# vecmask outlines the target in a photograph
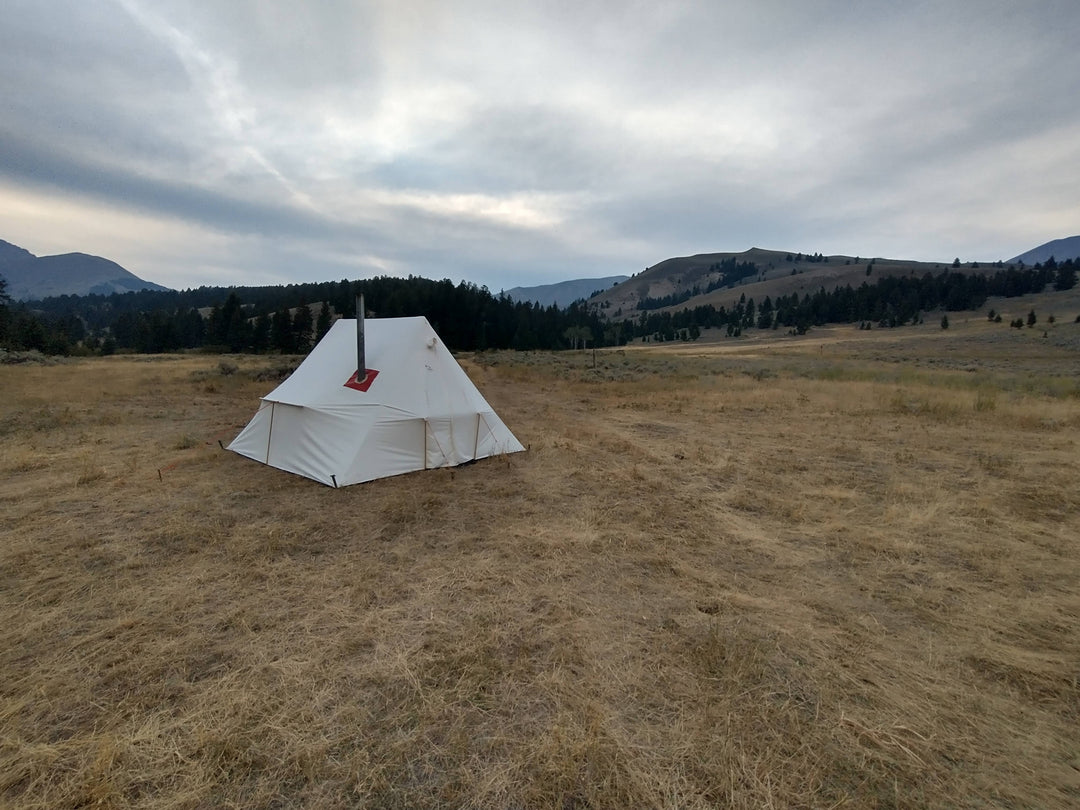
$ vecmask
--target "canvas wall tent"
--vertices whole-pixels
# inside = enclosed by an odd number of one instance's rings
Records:
[[[367,319],[365,329],[367,380],[357,385],[356,320],[338,320],[293,374],[263,398],[258,412],[227,448],[246,457],[336,487],[414,471],[443,467],[524,449],[482,396],[424,317]]]

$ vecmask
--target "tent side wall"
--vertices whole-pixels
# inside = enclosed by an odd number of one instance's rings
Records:
[[[274,403],[263,399],[260,404],[259,409],[250,421],[229,445],[227,449],[262,463],[268,463],[268,454],[274,407]]]
[[[475,459],[524,451],[524,446],[519,442],[494,411],[490,411],[479,414],[479,421]]]
[[[448,466],[454,466],[476,459],[475,444],[479,415],[475,414],[464,414],[456,416],[441,416],[429,418],[427,422],[427,467],[432,469]]]
[[[354,484],[425,469],[426,464],[425,441],[425,421],[421,418],[406,418],[393,414],[384,414],[375,420],[358,436],[350,451],[351,455],[347,466],[337,477],[339,486]]]
[[[333,476],[346,469],[350,455],[350,438],[355,437],[358,425],[346,415],[317,408],[304,407],[274,402],[273,411],[273,426],[269,442],[268,465],[302,475],[333,487]],[[335,437],[331,442],[326,437]]]
[[[355,423],[336,414],[286,403],[264,400],[255,416],[228,447],[229,450],[276,468],[302,475],[332,486],[334,472],[347,467],[348,441],[327,442],[326,435],[347,438]]]

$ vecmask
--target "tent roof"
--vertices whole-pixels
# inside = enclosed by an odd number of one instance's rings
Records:
[[[379,372],[366,392],[344,386],[356,370],[356,319],[341,319],[335,322],[327,334],[293,374],[262,399],[305,407],[359,407],[375,405],[392,408],[418,416],[486,411],[491,409],[424,317],[365,319],[365,350],[367,367]]]

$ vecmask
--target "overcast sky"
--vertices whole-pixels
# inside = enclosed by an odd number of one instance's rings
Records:
[[[759,247],[939,261],[1007,259],[1048,240],[1080,233],[1080,3],[1075,0],[744,0],[686,3],[571,0],[468,2],[237,0],[5,0],[0,31],[0,237],[40,255],[79,251],[107,256],[144,278],[172,287],[332,280],[386,274],[465,279],[493,289],[634,272],[671,256]]]

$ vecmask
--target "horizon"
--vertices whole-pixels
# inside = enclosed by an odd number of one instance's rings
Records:
[[[456,284],[469,283],[479,288],[486,287],[493,295],[589,281],[604,281],[623,275],[625,280],[635,279],[639,272],[652,270],[665,262],[704,256],[738,256],[755,251],[779,254],[809,256],[814,254],[804,251],[788,251],[755,245],[740,251],[718,251],[667,257],[632,273],[613,273],[609,275],[583,276],[571,279],[559,279],[533,284],[518,284],[512,287],[501,286],[497,289],[466,279],[448,279]],[[231,284],[205,284],[183,287],[168,287],[138,274],[106,256],[98,256],[80,251],[73,251],[63,254],[35,254],[24,246],[0,238],[0,242],[28,251],[33,258],[54,258],[58,256],[79,255],[111,261],[140,280],[162,287],[168,292],[185,293],[204,287],[228,289],[234,287],[260,287],[287,286],[293,284],[324,284],[345,281],[353,282],[376,278],[380,275],[403,279],[408,276],[389,273],[377,273],[355,279],[311,279],[303,281],[283,281],[261,284],[257,283]],[[949,267],[960,258],[946,259],[911,259],[894,256],[864,255],[836,253],[822,255],[826,258],[861,260],[915,262]],[[1080,238],[1076,235],[1051,240],[1027,249],[1010,259],[961,259],[961,265],[994,265],[1003,263],[1010,265],[1022,256],[1054,243]],[[433,275],[429,276],[413,273],[429,280],[442,280]],[[5,277],[0,266],[0,279]],[[1031,265],[1039,265],[1039,261],[1032,261]]]
[[[642,270],[629,273],[616,273],[605,276],[588,276],[572,278],[560,278],[533,284],[524,283],[509,287],[492,288],[488,285],[475,282],[465,278],[451,279],[455,284],[470,283],[480,288],[487,287],[491,293],[498,294],[519,290],[527,290],[585,281],[601,281],[620,276],[630,279],[636,277],[640,272],[651,270],[664,262],[693,258],[697,256],[730,255],[738,256],[756,250],[780,254],[810,256],[812,252],[765,248],[754,246],[740,251],[712,251],[668,257],[646,266]],[[362,280],[382,276],[401,278],[408,277],[392,274],[374,274],[359,278],[335,278],[309,279],[302,281],[282,281],[266,283],[234,283],[206,284],[184,287],[167,287],[150,278],[146,278],[106,256],[99,256],[76,250],[58,254],[37,254],[22,245],[0,238],[0,242],[27,251],[36,259],[70,255],[81,255],[112,261],[142,281],[152,283],[173,292],[187,292],[203,287],[227,289],[231,288],[287,286],[293,284],[320,284]],[[959,257],[949,260],[929,260],[867,254],[832,253],[823,255],[827,258],[839,258],[857,260],[913,262],[951,266]],[[1024,254],[1057,242],[1080,238],[1078,235],[1053,239],[1023,251],[1010,259],[961,259],[961,264],[968,265],[973,263],[991,265],[1002,262],[1011,264]],[[440,280],[440,277],[411,274],[432,280]],[[4,276],[0,265],[0,278]]]

